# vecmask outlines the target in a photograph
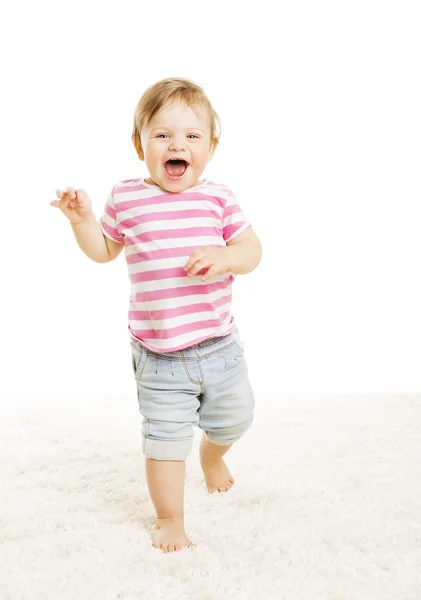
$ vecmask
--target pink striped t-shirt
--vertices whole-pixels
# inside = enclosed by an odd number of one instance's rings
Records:
[[[183,268],[192,252],[202,246],[223,246],[250,226],[229,187],[212,182],[208,179],[181,193],[169,193],[157,186],[146,183],[143,178],[119,181],[112,189],[107,199],[100,222],[104,235],[117,242],[125,243],[125,254],[131,286],[128,316],[128,332],[153,352],[169,352],[186,348],[210,337],[227,335],[235,329],[234,319],[230,311],[232,292],[231,285],[235,278],[233,273],[215,275],[205,281],[201,279],[207,268],[189,278]]]

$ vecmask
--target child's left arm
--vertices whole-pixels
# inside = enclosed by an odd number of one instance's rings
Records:
[[[195,276],[201,269],[208,268],[207,272],[202,276],[202,280],[207,280],[213,275],[227,272],[231,272],[235,274],[243,274],[248,273],[255,269],[261,260],[262,250],[261,244],[259,239],[250,226],[247,229],[233,239],[227,242],[225,247],[206,246],[195,251],[191,255],[184,268],[188,276]]]
[[[228,254],[229,267],[227,270],[236,274],[244,274],[253,271],[258,265],[261,259],[262,253],[262,247],[259,239],[250,226],[247,229],[230,241],[226,242],[226,250]]]

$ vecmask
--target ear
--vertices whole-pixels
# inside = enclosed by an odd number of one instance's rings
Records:
[[[132,135],[132,141],[135,147],[137,153],[141,161],[144,161],[144,154],[141,143],[140,137],[137,131],[138,130],[135,130]]]
[[[210,163],[214,155],[218,142],[216,138],[213,138],[212,142],[211,142],[209,151],[208,156],[207,162]]]

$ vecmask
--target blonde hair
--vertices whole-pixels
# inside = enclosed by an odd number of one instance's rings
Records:
[[[176,100],[181,101],[194,110],[198,107],[204,107],[209,115],[210,125],[210,138],[213,151],[219,143],[221,129],[219,116],[213,108],[202,87],[190,80],[182,78],[166,78],[152,85],[144,92],[137,105],[135,110],[132,136],[131,138],[140,159],[143,160],[143,151],[141,143],[141,131],[159,110],[164,107],[172,101]]]

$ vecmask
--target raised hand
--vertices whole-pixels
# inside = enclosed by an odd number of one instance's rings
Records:
[[[66,191],[59,189],[56,190],[56,194],[60,200],[52,200],[50,204],[60,209],[72,224],[78,224],[84,222],[92,211],[92,203],[86,192],[82,189],[75,190],[73,187],[67,187]]]

